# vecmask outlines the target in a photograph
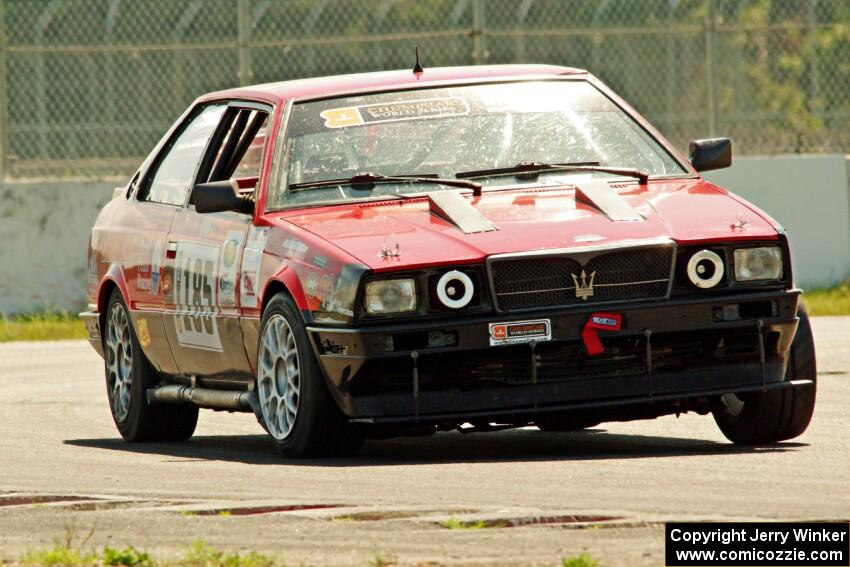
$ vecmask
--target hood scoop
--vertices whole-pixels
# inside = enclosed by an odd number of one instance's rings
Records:
[[[613,222],[642,222],[646,220],[621,196],[606,183],[602,182],[591,182],[577,187],[575,191],[575,198],[599,209]]]
[[[453,224],[463,232],[468,234],[495,231],[499,228],[489,220],[458,191],[442,191],[429,194],[429,209],[431,213]]]

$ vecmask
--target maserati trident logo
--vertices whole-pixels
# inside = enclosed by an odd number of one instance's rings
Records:
[[[593,287],[595,275],[595,271],[590,274],[588,279],[588,277],[583,269],[579,277],[572,273],[571,276],[575,285],[575,293],[576,297],[585,300],[594,295],[594,291]]]

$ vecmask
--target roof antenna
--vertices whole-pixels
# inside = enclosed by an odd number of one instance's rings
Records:
[[[413,73],[416,77],[418,79],[420,75],[424,72],[424,68],[421,64],[420,59],[419,47],[417,45],[415,48],[415,58],[416,56],[415,64],[413,68]]]

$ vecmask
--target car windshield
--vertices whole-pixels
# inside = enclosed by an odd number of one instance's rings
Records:
[[[460,86],[368,94],[293,104],[286,129],[285,154],[286,169],[280,177],[275,206],[305,205],[344,200],[376,198],[454,188],[433,184],[403,183],[353,184],[343,181],[361,172],[392,176],[430,176],[453,179],[458,173],[483,172],[474,179],[486,187],[527,182],[554,182],[579,175],[612,176],[610,172],[552,170],[530,177],[500,174],[487,175],[488,170],[510,168],[525,162],[583,164],[640,169],[652,176],[670,176],[687,172],[665,149],[620,108],[588,82],[564,80]],[[315,183],[339,179],[339,183]]]

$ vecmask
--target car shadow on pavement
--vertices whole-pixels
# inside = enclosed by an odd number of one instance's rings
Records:
[[[282,458],[266,435],[196,436],[186,443],[128,443],[116,438],[65,440],[68,445],[138,453],[170,456],[180,460],[227,461],[257,464],[346,467],[412,464],[535,461],[569,461],[749,454],[784,452],[808,446],[804,443],[788,442],[758,447],[745,447],[710,440],[633,434],[609,433],[601,428],[572,432],[544,432],[529,428],[497,432],[461,434],[457,432],[441,433],[429,437],[368,440],[355,457],[296,460]]]

